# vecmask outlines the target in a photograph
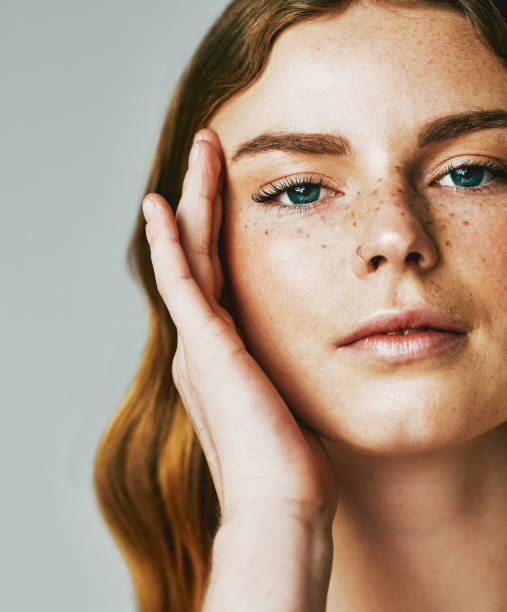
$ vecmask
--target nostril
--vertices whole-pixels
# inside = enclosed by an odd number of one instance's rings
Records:
[[[408,259],[411,260],[415,261],[416,263],[419,262],[420,258],[421,258],[421,254],[417,252],[412,252],[407,255]]]

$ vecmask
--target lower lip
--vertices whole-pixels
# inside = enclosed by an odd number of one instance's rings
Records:
[[[420,332],[404,335],[379,335],[369,336],[347,345],[341,345],[340,349],[362,353],[392,363],[401,363],[419,360],[438,355],[461,346],[465,344],[468,338],[467,334],[448,332],[428,331],[430,332]]]

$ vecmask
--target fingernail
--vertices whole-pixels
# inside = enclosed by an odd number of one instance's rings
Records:
[[[143,213],[146,221],[148,222],[150,219],[153,213],[153,202],[151,198],[147,197],[145,197],[142,203]]]
[[[189,157],[189,163],[190,165],[194,164],[197,160],[199,155],[199,151],[200,147],[198,141],[194,141]]]

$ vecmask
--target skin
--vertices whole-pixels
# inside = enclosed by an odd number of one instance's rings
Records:
[[[506,109],[507,97],[506,70],[459,15],[431,9],[388,9],[379,4],[357,3],[342,15],[296,25],[278,37],[266,69],[257,82],[222,107],[194,146],[175,219],[162,196],[150,193],[145,200],[146,229],[157,285],[177,329],[178,341],[172,368],[174,381],[205,453],[223,513],[218,539],[222,552],[211,578],[209,610],[241,597],[255,609],[386,611],[471,610],[504,610],[507,599],[507,460],[506,403],[507,293],[507,187],[505,178],[486,175],[484,188],[460,192],[449,182],[448,163],[507,162],[505,128],[480,130],[421,148],[416,136],[427,122],[442,116],[474,110]],[[470,329],[462,348],[423,360],[395,365],[340,350],[336,343],[369,316],[385,309],[405,310],[428,305],[459,317]],[[353,156],[315,155],[274,151],[233,159],[240,144],[263,133],[281,131],[341,133],[351,141]],[[325,199],[303,213],[281,214],[280,201],[268,209],[250,197],[266,184],[294,175],[326,177]],[[361,263],[355,252],[359,244],[366,260],[378,255],[378,267]],[[221,230],[224,258],[219,262],[218,239]]]
[[[507,435],[504,423],[507,419],[507,240],[507,187],[504,179],[493,179],[489,189],[471,194],[434,182],[444,174],[447,162],[499,160],[507,164],[505,128],[480,130],[420,150],[415,135],[428,120],[460,111],[507,108],[507,82],[502,64],[458,15],[433,9],[394,9],[355,4],[345,14],[290,27],[276,41],[266,70],[255,84],[222,107],[209,124],[218,136],[225,156],[223,239],[227,283],[233,302],[231,308],[250,352],[270,378],[296,418],[322,438],[336,470],[341,495],[333,525],[335,547],[327,610],[476,610],[500,610],[507,599],[505,572],[507,568]],[[471,327],[465,350],[399,366],[352,357],[337,350],[336,341],[373,313],[386,309],[404,310],[425,305],[458,315]],[[231,160],[239,144],[260,134],[280,130],[344,134],[355,149],[352,158],[273,151]],[[295,175],[326,177],[335,193],[307,212],[283,215],[252,200],[251,195],[268,182]],[[377,269],[362,264],[354,252],[359,244],[364,257],[384,256]],[[406,257],[412,250],[422,254],[418,263]]]

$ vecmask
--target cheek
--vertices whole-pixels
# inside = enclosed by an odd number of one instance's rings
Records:
[[[242,330],[255,357],[272,372],[287,372],[287,368],[298,370],[317,357],[309,348],[309,343],[319,350],[328,345],[332,346],[333,335],[340,326],[337,319],[343,292],[343,237],[338,230],[330,228],[325,215],[320,213],[310,219],[297,212],[290,218],[277,217],[276,213],[268,212],[247,219],[231,219],[226,223],[224,235],[229,290],[233,299],[235,319]],[[312,344],[307,341],[310,336],[315,340]]]
[[[464,278],[475,286],[475,297],[480,299],[481,293],[489,302],[489,309],[494,303],[507,305],[507,209],[496,211],[490,213],[485,209],[480,216],[464,215],[460,222],[460,226],[449,240],[450,244],[449,249],[450,256],[454,259],[456,267],[461,270]]]
[[[242,222],[238,220],[228,222],[225,234],[228,274],[232,291],[243,312],[248,312],[251,317],[265,317],[278,322],[282,319],[289,321],[310,314],[317,303],[325,301],[322,291],[335,295],[340,285],[340,276],[344,268],[343,243],[344,237],[339,229],[334,231],[326,221],[325,214],[318,214],[311,218],[302,218],[302,213],[293,213],[289,219],[269,211]]]

